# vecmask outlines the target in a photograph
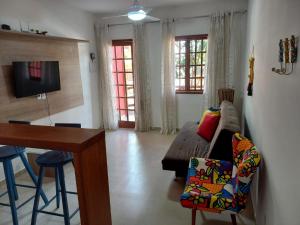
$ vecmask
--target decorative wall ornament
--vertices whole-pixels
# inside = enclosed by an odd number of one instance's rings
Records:
[[[251,55],[249,58],[249,81],[247,91],[248,92],[248,96],[252,96],[253,94],[253,90],[254,74],[254,65],[255,61],[254,54],[254,47],[253,47]]]
[[[290,40],[287,38],[285,38],[285,40],[280,39],[279,44],[279,57],[280,69],[272,68],[272,71],[280,75],[289,75],[293,72],[294,66],[294,65],[297,61],[298,48],[297,47],[296,39],[294,35],[292,35]]]
[[[290,42],[291,44],[291,63],[296,63],[297,59],[298,50],[296,44],[296,40],[294,36],[293,35]]]

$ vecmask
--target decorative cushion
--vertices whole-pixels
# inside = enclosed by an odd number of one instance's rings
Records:
[[[213,112],[218,112],[216,111],[220,112],[221,108],[219,107],[210,107],[209,110]]]
[[[220,116],[220,109],[217,109],[212,107],[207,110],[205,111],[204,112],[200,120],[199,125],[200,126],[204,120],[205,116],[208,114],[218,116]]]
[[[210,142],[211,141],[213,137],[217,127],[220,119],[220,114],[219,116],[209,113],[207,113],[204,118],[202,123],[199,125],[197,133],[202,137],[208,141]]]

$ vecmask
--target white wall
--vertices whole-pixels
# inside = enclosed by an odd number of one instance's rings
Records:
[[[0,5],[0,24],[7,24],[16,30],[20,30],[20,21],[23,27],[27,29],[27,24],[32,28],[49,31],[49,35],[53,35],[70,37],[91,40],[90,44],[79,44],[79,51],[81,76],[84,100],[84,105],[74,108],[68,110],[51,116],[53,123],[58,122],[80,122],[83,127],[92,128],[99,128],[99,105],[97,101],[98,94],[96,65],[94,65],[94,69],[90,70],[89,52],[95,52],[93,24],[93,16],[90,14],[64,4],[60,1],[56,0],[1,0]],[[49,124],[49,118],[44,118],[33,122],[33,124]],[[22,168],[19,162],[15,162],[15,169],[18,170]],[[0,181],[3,177],[0,170]]]
[[[272,67],[279,67],[278,58],[278,43],[281,38],[289,37],[293,34],[299,38],[300,32],[299,22],[300,20],[300,1],[296,0],[254,0],[249,1],[248,50],[247,57],[254,44],[255,50],[255,72],[253,97],[244,96],[244,105],[245,119],[247,120],[252,138],[263,156],[263,162],[259,176],[258,202],[256,211],[258,225],[300,225],[299,208],[300,197],[299,190],[300,183],[299,176],[299,167],[300,149],[298,140],[300,136],[300,121],[298,116],[300,108],[299,104],[300,94],[300,65],[296,64],[294,73],[289,76],[279,76],[270,71]],[[248,73],[248,68],[243,76],[246,78]],[[246,79],[245,78],[244,86],[246,91]]]
[[[152,127],[161,127],[161,30],[159,22],[146,24],[149,54],[149,62],[151,82],[152,112]],[[165,18],[176,18],[205,15],[208,15],[219,10],[221,11],[240,10],[247,8],[247,1],[243,0],[218,0],[209,2],[197,4],[193,4],[182,6],[154,9],[150,14],[162,19]],[[181,128],[185,122],[199,120],[200,114],[202,111],[203,96],[201,95],[178,94],[177,97],[178,124],[178,128]],[[209,28],[209,18],[202,18],[200,19],[195,19],[176,22],[176,35],[208,34]],[[114,26],[110,28],[110,31],[112,39],[118,39],[133,38],[132,25],[123,25],[121,26]],[[106,20],[107,23],[122,23],[126,22],[126,18],[121,20],[113,19],[115,20]],[[96,19],[100,21],[101,15],[97,15]]]

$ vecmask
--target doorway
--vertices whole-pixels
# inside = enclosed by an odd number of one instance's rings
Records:
[[[117,108],[119,115],[119,128],[135,128],[135,105],[134,86],[133,63],[133,42],[130,38],[129,40],[113,40],[112,44],[113,48],[113,67],[112,72],[114,79],[116,87]]]

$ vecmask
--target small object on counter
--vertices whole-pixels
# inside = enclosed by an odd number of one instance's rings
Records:
[[[49,32],[45,31],[42,31],[31,29],[30,32],[40,35],[45,35]]]
[[[2,24],[1,27],[3,30],[11,30],[11,27],[10,26],[6,24]]]

